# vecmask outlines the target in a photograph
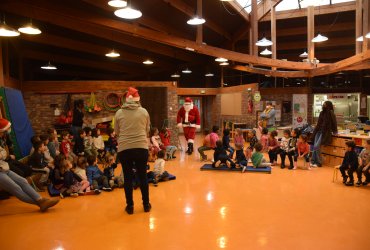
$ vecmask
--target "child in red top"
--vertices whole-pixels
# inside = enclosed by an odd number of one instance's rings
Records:
[[[309,163],[309,159],[310,147],[308,143],[307,142],[307,135],[300,135],[299,139],[297,144],[298,158],[304,158],[305,160],[305,164],[309,165],[308,166],[307,170],[311,170],[310,164],[307,163]],[[296,166],[293,168],[296,169]]]
[[[173,154],[176,152],[177,148],[176,146],[170,145],[171,134],[170,130],[167,129],[169,128],[163,128],[160,133],[159,135],[161,139],[162,143],[162,147],[161,148],[166,151],[166,159],[170,159],[175,158],[177,157]]]
[[[262,144],[263,148],[262,147],[262,152],[267,152],[268,150],[268,137],[269,139],[268,133],[268,129],[266,128],[262,128],[260,142]]]
[[[74,160],[76,157],[76,155],[72,152],[73,146],[69,138],[70,136],[68,132],[66,131],[61,132],[62,140],[60,147],[60,152],[65,155],[66,159],[70,161],[70,162],[74,162]]]
[[[280,146],[276,138],[277,134],[277,131],[275,130],[270,132],[270,135],[268,139],[268,151],[270,162],[272,165],[272,166],[276,165],[277,161],[277,156],[279,152],[278,153]]]

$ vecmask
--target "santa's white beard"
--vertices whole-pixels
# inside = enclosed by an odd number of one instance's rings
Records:
[[[193,110],[193,104],[184,104],[183,106],[186,112],[189,112],[192,108]]]

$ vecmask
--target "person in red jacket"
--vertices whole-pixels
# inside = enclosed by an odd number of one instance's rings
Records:
[[[177,123],[179,128],[183,128],[184,134],[185,137],[188,144],[188,148],[186,152],[190,155],[192,154],[193,150],[193,145],[195,137],[195,133],[197,128],[200,128],[200,114],[198,108],[194,105],[192,100],[190,97],[186,97],[185,100],[184,104],[179,110],[177,116]]]

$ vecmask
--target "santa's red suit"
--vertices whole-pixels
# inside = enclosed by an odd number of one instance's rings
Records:
[[[190,154],[193,152],[193,145],[195,137],[195,133],[197,128],[200,128],[200,116],[198,108],[194,106],[193,101],[188,96],[185,100],[183,107],[180,108],[177,115],[177,119],[178,127],[183,129],[186,140],[188,143],[188,148],[187,153]]]

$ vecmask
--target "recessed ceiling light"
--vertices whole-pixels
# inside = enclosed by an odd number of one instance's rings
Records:
[[[199,17],[196,16],[194,17],[193,18],[188,20],[187,23],[187,24],[192,25],[200,25],[205,23],[207,21],[203,18]]]
[[[189,74],[193,72],[189,69],[187,68],[183,70],[182,69],[182,73]]]
[[[154,62],[148,59],[144,61],[143,60],[143,64],[150,65],[152,65]]]
[[[47,65],[41,66],[42,69],[49,70],[56,70],[57,68],[57,67],[51,64],[50,61],[49,61]]]
[[[108,2],[108,5],[113,6],[111,7],[122,8],[127,6],[127,1],[119,0],[112,0]]]
[[[118,57],[121,55],[119,53],[114,51],[113,49],[112,51],[106,54],[105,55],[105,56],[113,58]]]

